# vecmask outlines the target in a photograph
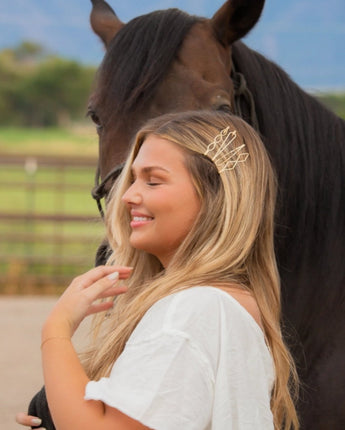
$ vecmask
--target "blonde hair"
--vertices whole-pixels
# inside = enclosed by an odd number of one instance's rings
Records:
[[[116,298],[116,305],[110,317],[98,316],[95,322],[95,341],[84,362],[87,373],[93,379],[109,374],[111,367],[124,348],[127,340],[147,310],[158,300],[176,291],[199,285],[209,285],[220,286],[226,284],[244,285],[254,296],[260,310],[266,339],[274,361],[276,374],[271,399],[271,407],[276,429],[298,429],[298,421],[293,401],[297,380],[294,364],[282,338],[280,323],[280,286],[273,245],[274,211],[276,192],[276,180],[267,153],[261,140],[255,131],[240,118],[219,112],[199,111],[176,114],[169,114],[151,120],[139,131],[120,177],[114,186],[107,205],[106,218],[107,233],[112,252],[108,264],[132,265],[135,269],[127,283],[129,292]],[[167,267],[163,268],[156,257],[130,246],[129,237],[131,233],[129,212],[121,199],[131,183],[131,166],[141,146],[148,135],[154,135],[174,143],[184,150],[186,155],[185,161],[201,203],[201,209],[192,229],[178,249]],[[244,144],[249,157],[232,170],[219,173],[213,161],[203,154],[218,133],[228,126],[237,132],[236,146]]]

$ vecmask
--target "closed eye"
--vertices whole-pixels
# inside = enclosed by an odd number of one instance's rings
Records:
[[[156,186],[161,185],[161,183],[155,182],[147,182],[147,185],[152,186]]]

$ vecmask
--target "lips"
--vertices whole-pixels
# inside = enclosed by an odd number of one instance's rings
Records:
[[[149,221],[153,219],[152,217],[135,216],[134,216],[133,219],[134,222],[147,221]]]
[[[140,227],[141,226],[145,225],[153,220],[153,217],[140,213],[133,211],[131,211],[132,220],[130,224],[132,228]]]

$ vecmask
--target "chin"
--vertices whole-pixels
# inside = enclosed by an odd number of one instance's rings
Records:
[[[129,242],[132,247],[138,250],[144,251],[150,253],[150,252],[147,247],[143,241],[137,240],[133,238],[134,239],[130,239]]]

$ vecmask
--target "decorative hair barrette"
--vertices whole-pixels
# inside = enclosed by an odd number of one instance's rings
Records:
[[[229,131],[229,126],[222,130],[221,130],[219,134],[215,136],[214,140],[208,145],[204,155],[209,157],[213,161],[217,168],[219,173],[229,170],[233,170],[237,165],[239,163],[245,162],[249,156],[249,153],[241,151],[245,148],[245,143],[235,148],[233,144],[237,137],[237,130]],[[230,145],[229,151],[225,152]]]

